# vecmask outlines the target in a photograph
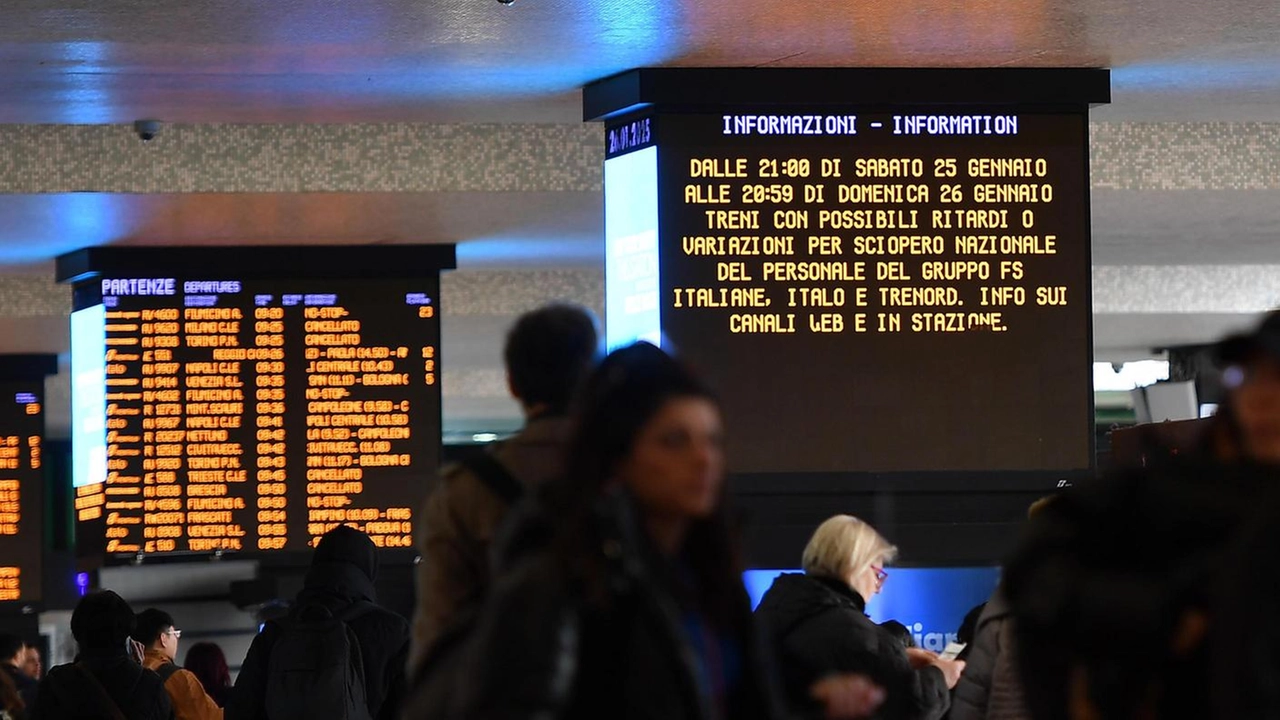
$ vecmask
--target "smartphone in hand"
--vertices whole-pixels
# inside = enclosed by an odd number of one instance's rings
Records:
[[[939,658],[945,660],[955,660],[962,651],[967,647],[967,643],[950,642],[947,645],[941,654],[940,652]]]

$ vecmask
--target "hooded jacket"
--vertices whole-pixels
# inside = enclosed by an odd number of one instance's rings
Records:
[[[784,691],[793,711],[811,716],[821,716],[820,710],[809,697],[809,688],[818,680],[835,673],[861,673],[886,690],[886,700],[875,717],[896,720],[938,720],[949,707],[949,692],[942,672],[936,668],[913,669],[903,646],[889,631],[879,626],[866,616],[864,599],[842,582],[800,574],[784,574],[777,577],[756,611],[757,618],[772,649],[782,676]]]
[[[366,535],[345,525],[327,533],[316,549],[312,563],[294,605],[294,609],[319,604],[337,616],[359,602],[376,603],[374,584],[377,574],[376,547]],[[380,719],[396,717],[404,690],[410,626],[404,617],[380,607],[375,607],[348,622],[359,643],[364,665],[366,696],[371,716]],[[253,642],[238,675],[225,715],[228,720],[267,720],[265,701],[270,653],[280,633],[279,625],[269,622]]]
[[[127,720],[170,720],[173,716],[170,699],[158,675],[145,669],[126,654],[122,645],[119,649],[82,651],[77,662],[52,668],[40,682],[40,687],[34,707],[28,709],[27,717],[33,720],[99,720],[109,716],[101,700],[101,688]]]

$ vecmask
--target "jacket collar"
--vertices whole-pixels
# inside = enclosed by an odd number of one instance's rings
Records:
[[[153,662],[159,665],[162,665],[174,662],[160,651],[152,648],[147,648],[144,652],[144,661]]]
[[[865,614],[866,610],[866,600],[856,591],[843,581],[831,578],[816,576],[809,576],[839,597],[843,604],[850,604],[860,612]]]
[[[571,421],[569,417],[563,414],[540,414],[528,419],[524,428],[518,433],[504,442],[508,445],[562,445],[566,443],[569,437],[571,429]]]

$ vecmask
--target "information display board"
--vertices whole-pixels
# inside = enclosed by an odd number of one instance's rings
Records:
[[[438,272],[387,265],[386,277],[335,277],[342,269],[330,266],[324,277],[264,277],[262,273],[202,272],[198,265],[165,273],[152,265],[125,275],[116,266],[79,285],[73,317],[73,449],[79,534],[109,555],[305,550],[333,526],[346,523],[367,533],[380,548],[412,548],[415,516],[440,455],[440,398]]]
[[[32,602],[41,598],[43,531],[43,487],[44,389],[42,380],[0,380],[0,602]]]
[[[728,423],[727,456],[732,473],[783,476],[899,475],[1022,473],[1035,485],[1093,467],[1091,303],[1087,105],[924,103],[735,104],[680,96],[683,101],[621,114],[606,120],[606,256],[607,334],[611,347],[638,339],[656,340],[679,352],[718,387]],[[747,86],[746,73],[730,71],[730,79]]]

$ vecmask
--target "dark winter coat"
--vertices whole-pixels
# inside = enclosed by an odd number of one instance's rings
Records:
[[[30,720],[101,720],[112,717],[100,700],[101,694],[95,689],[93,681],[83,674],[82,669],[91,674],[127,720],[170,720],[173,716],[169,697],[158,675],[138,664],[121,649],[117,651],[103,652],[86,651],[81,654],[78,667],[74,663],[51,668],[40,683],[35,705],[27,712]]]
[[[942,672],[936,668],[913,669],[903,646],[893,634],[870,620],[865,613],[865,600],[843,582],[792,573],[779,576],[764,596],[756,612],[757,618],[774,652],[775,661],[781,672],[784,691],[794,712],[820,717],[820,711],[809,697],[809,688],[817,681],[831,674],[854,673],[865,675],[886,690],[886,700],[876,717],[895,720],[935,720],[945,713],[949,705],[949,692]]]
[[[706,623],[691,622],[694,615],[678,601],[663,573],[664,562],[625,518],[611,518],[620,526],[599,545],[599,556],[607,569],[606,598],[588,598],[588,594],[551,550],[526,555],[498,581],[465,653],[466,668],[457,673],[459,684],[450,717],[471,720],[524,720],[534,718],[565,720],[770,720],[777,706],[749,628],[730,636],[709,631]],[[719,709],[712,701],[702,659],[711,656],[735,678],[727,685]]]
[[[1031,716],[1024,705],[1021,687],[1018,678],[1014,643],[1012,611],[1002,591],[998,589],[987,604],[979,618],[964,673],[956,687],[949,720],[1025,720]]]
[[[364,665],[366,696],[371,716],[378,719],[396,717],[404,691],[410,628],[407,620],[400,615],[376,606],[370,611],[353,618],[349,623],[358,640]],[[373,582],[377,565],[374,546],[361,534],[362,542],[354,541],[332,558],[315,558],[295,603],[295,608],[315,604],[324,606],[337,616],[358,602],[377,602]],[[275,623],[268,623],[253,641],[238,675],[225,715],[227,720],[267,720],[265,705],[270,654],[281,630]]]
[[[16,691],[26,707],[31,708],[34,704],[37,694],[39,682],[15,666],[7,664],[0,664],[0,672],[5,672],[14,686]]]

